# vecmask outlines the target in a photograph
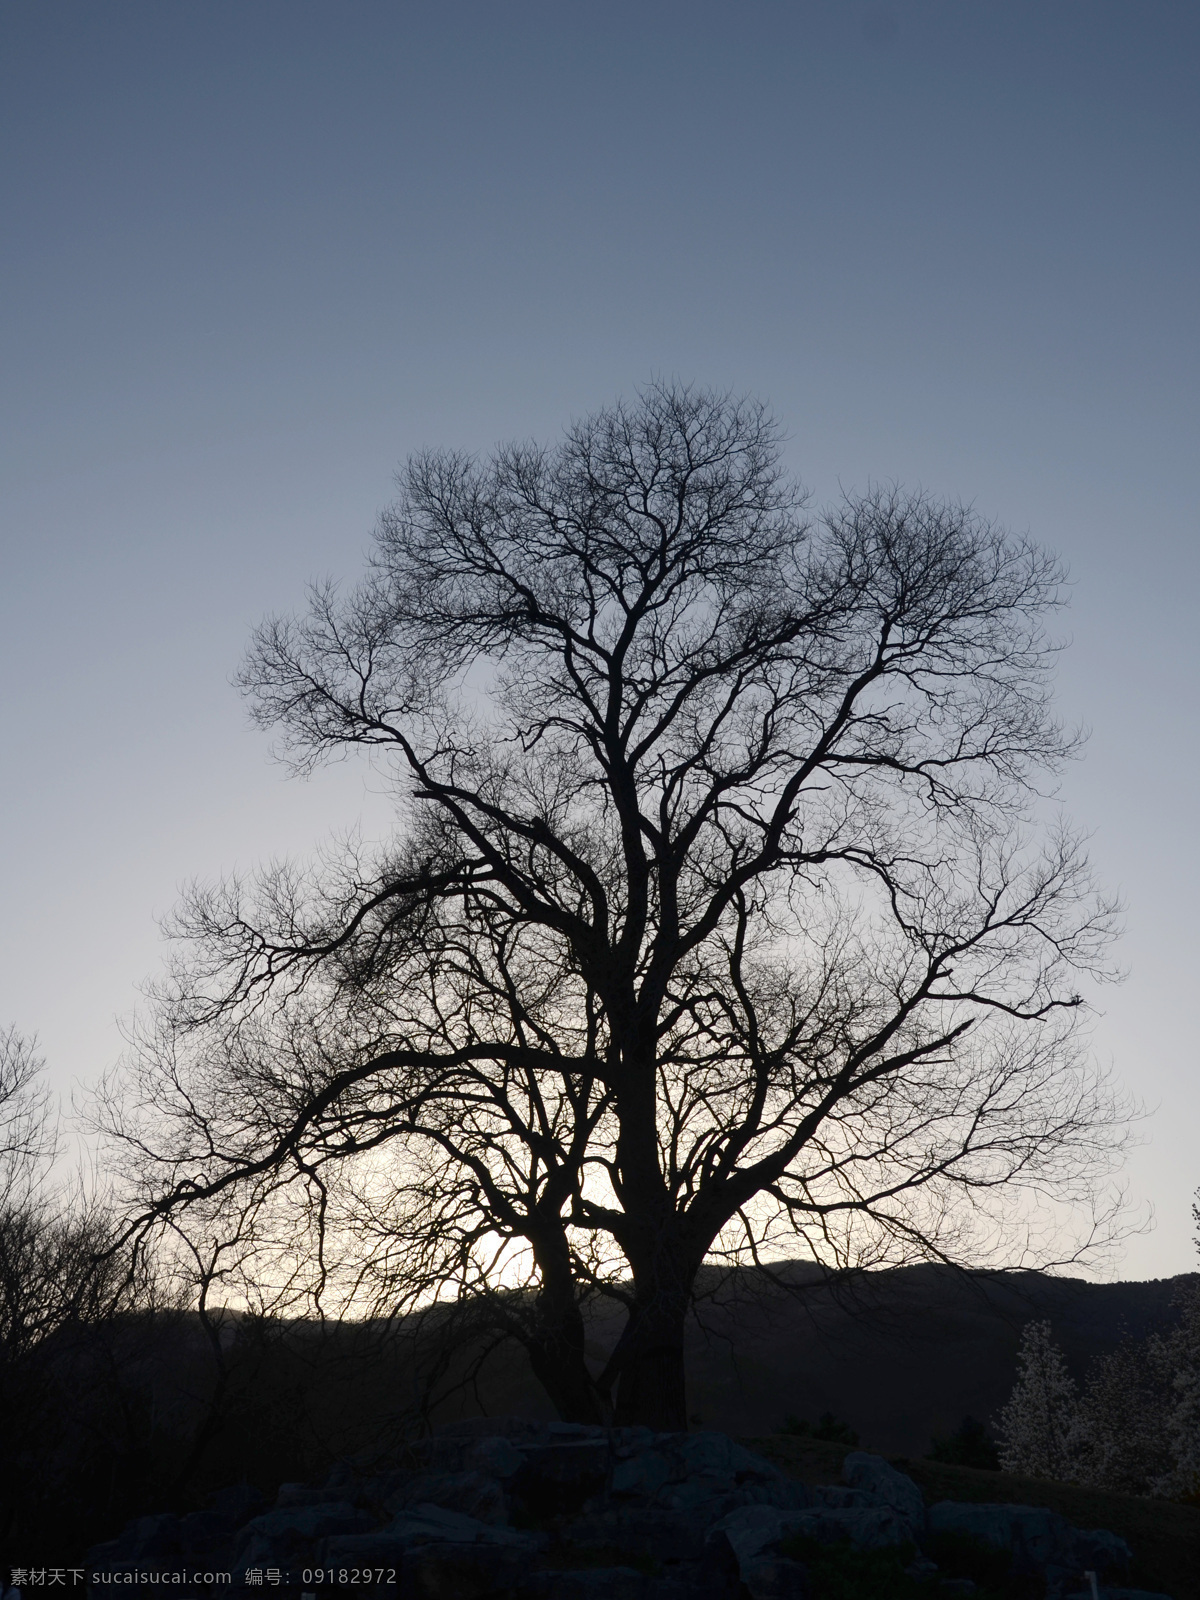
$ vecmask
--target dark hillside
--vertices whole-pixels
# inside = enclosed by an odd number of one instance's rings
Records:
[[[811,1284],[795,1294],[752,1282],[733,1293],[718,1289],[692,1320],[689,1353],[689,1406],[709,1425],[735,1433],[775,1432],[789,1414],[808,1419],[832,1410],[878,1449],[920,1457],[928,1448],[931,1434],[951,1432],[967,1413],[987,1421],[1012,1389],[1020,1332],[1029,1319],[1048,1319],[1075,1375],[1080,1378],[1091,1359],[1128,1337],[1141,1338],[1173,1321],[1173,1301],[1188,1278],[1105,1284],[1033,1273],[963,1274],[937,1265],[867,1275],[856,1283]],[[789,1263],[778,1275],[799,1288],[812,1269]]]
[[[1173,1301],[1188,1279],[1102,1284],[1030,1273],[985,1275],[926,1265],[822,1284],[811,1267],[789,1264],[774,1273],[798,1292],[777,1288],[760,1276],[711,1275],[688,1329],[689,1406],[692,1422],[737,1435],[775,1433],[789,1416],[812,1420],[828,1410],[849,1424],[867,1447],[918,1458],[928,1451],[932,1435],[952,1433],[966,1414],[988,1422],[1012,1390],[1021,1329],[1032,1318],[1048,1318],[1078,1378],[1092,1359],[1128,1336],[1139,1338],[1173,1321]],[[404,1326],[394,1341],[364,1328],[296,1325],[286,1341],[296,1394],[282,1407],[296,1425],[304,1412],[318,1453],[357,1448],[385,1417],[407,1430],[419,1389]],[[480,1412],[550,1418],[552,1411],[518,1347],[508,1344],[487,1359],[476,1377],[432,1409],[433,1423]],[[602,1307],[590,1319],[589,1350],[599,1365],[615,1340],[622,1314]],[[270,1413],[273,1384],[256,1380],[255,1401]],[[475,1345],[449,1369],[465,1376],[467,1356]],[[273,1432],[267,1416],[261,1434]]]

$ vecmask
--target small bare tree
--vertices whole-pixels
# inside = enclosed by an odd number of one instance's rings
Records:
[[[121,1447],[118,1406],[110,1404],[109,1364],[96,1360],[98,1346],[119,1323],[120,1313],[137,1304],[143,1281],[139,1272],[126,1277],[124,1261],[113,1250],[119,1229],[103,1198],[85,1193],[81,1184],[55,1182],[53,1166],[60,1151],[56,1110],[34,1042],[11,1027],[0,1033],[0,1412],[3,1446],[0,1452],[0,1547],[35,1549],[50,1514],[62,1521],[65,1504],[77,1513],[82,1494],[96,1492],[97,1477],[111,1487],[115,1472],[97,1473],[93,1436],[104,1426],[102,1458],[110,1470]]]
[[[437,1295],[493,1305],[565,1417],[685,1426],[683,1324],[699,1266],[716,1255],[801,1249],[827,1264],[1001,1255],[1036,1202],[1085,1197],[1116,1141],[1113,1103],[1072,1046],[1079,973],[1098,971],[1113,912],[1092,894],[1078,841],[1044,816],[1040,787],[1074,745],[1049,712],[1044,616],[1059,602],[1055,561],[960,507],[875,489],[811,524],[780,466],[778,430],[759,404],[658,384],[571,427],[558,448],[506,447],[485,463],[443,452],[410,461],[360,588],[317,588],[306,616],[263,626],[241,677],[257,717],[299,771],[357,748],[374,752],[395,785],[401,825],[381,849],[349,842],[305,871],[288,865],[191,893],[177,920],[184,951],[131,1058],[107,1124],[126,1150],[145,1228],[164,1218],[231,1241],[229,1269],[299,1290],[403,1310]],[[624,1303],[624,1333],[601,1371],[585,1358],[582,1302],[595,1293]]]

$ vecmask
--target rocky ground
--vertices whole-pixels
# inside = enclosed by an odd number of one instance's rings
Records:
[[[913,1479],[877,1456],[855,1451],[844,1456],[840,1483],[807,1482],[721,1433],[653,1434],[647,1429],[591,1429],[570,1425],[490,1418],[458,1422],[388,1460],[339,1461],[321,1485],[284,1483],[272,1508],[244,1484],[216,1492],[204,1511],[139,1519],[115,1541],[88,1552],[88,1581],[91,1594],[261,1592],[287,1598],[345,1592],[446,1600],[816,1600],[1147,1600],[1147,1592],[1123,1587],[1132,1552],[1116,1532],[1078,1528],[1050,1507],[943,1500],[930,1505]]]

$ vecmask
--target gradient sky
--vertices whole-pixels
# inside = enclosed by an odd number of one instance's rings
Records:
[[[1195,1268],[1188,1204],[1199,1179],[1197,737],[1197,212],[1200,9],[1186,0],[897,3],[454,3],[3,0],[1,15],[3,461],[0,588],[0,1019],[39,1033],[57,1085],[87,1084],[120,1053],[118,1024],[164,957],[157,925],[185,880],[307,849],[330,829],[387,814],[377,780],[349,765],[300,784],[273,766],[228,681],[256,620],[297,603],[309,576],[354,574],[396,465],[412,448],[556,434],[565,421],[662,374],[763,395],[787,427],[789,462],[821,502],[874,476],[960,498],[1062,554],[1076,581],[1059,686],[1063,712],[1093,728],[1089,751],[1062,786],[1104,880],[1127,898],[1126,983],[1101,995],[1096,1051],[1151,1109],[1127,1176],[1158,1223],[1128,1245],[1120,1276],[1163,1276]]]

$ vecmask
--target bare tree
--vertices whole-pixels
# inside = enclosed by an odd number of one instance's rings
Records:
[[[49,1510],[62,1518],[64,1503],[77,1502],[80,1483],[113,1480],[97,1470],[87,1433],[102,1418],[105,1427],[102,1458],[109,1465],[120,1448],[105,1373],[96,1374],[96,1335],[116,1326],[117,1313],[136,1303],[140,1274],[127,1279],[113,1247],[119,1229],[100,1196],[86,1194],[81,1185],[54,1181],[53,1167],[60,1150],[56,1109],[34,1041],[11,1028],[0,1032],[0,1414],[4,1449],[0,1453],[0,1542],[12,1555],[21,1538],[33,1549]]]
[[[0,1033],[0,1368],[7,1369],[70,1316],[73,1298],[79,1290],[84,1243],[81,1230],[66,1223],[46,1192],[46,1175],[59,1150],[52,1096],[41,1078],[43,1066],[34,1042],[11,1027]]]
[[[658,384],[571,427],[559,447],[509,446],[484,463],[440,451],[411,459],[357,590],[315,589],[307,615],[264,625],[241,676],[257,718],[300,772],[363,746],[395,782],[397,837],[377,850],[351,840],[315,863],[192,891],[177,920],[183,951],[131,1058],[109,1128],[124,1144],[146,1228],[166,1217],[231,1241],[230,1270],[347,1304],[356,1295],[393,1310],[441,1297],[491,1301],[564,1416],[685,1426],[683,1319],[705,1258],[800,1249],[827,1264],[1002,1255],[1041,1202],[1083,1199],[1118,1139],[1112,1100],[1073,1045],[1079,973],[1099,972],[1113,914],[1091,891],[1079,842],[1050,815],[1041,787],[1075,743],[1049,713],[1046,619],[1062,579],[1052,558],[956,505],[875,489],[811,523],[781,469],[778,430],[759,404]],[[582,1302],[597,1293],[625,1303],[624,1333],[601,1372],[585,1360]]]

